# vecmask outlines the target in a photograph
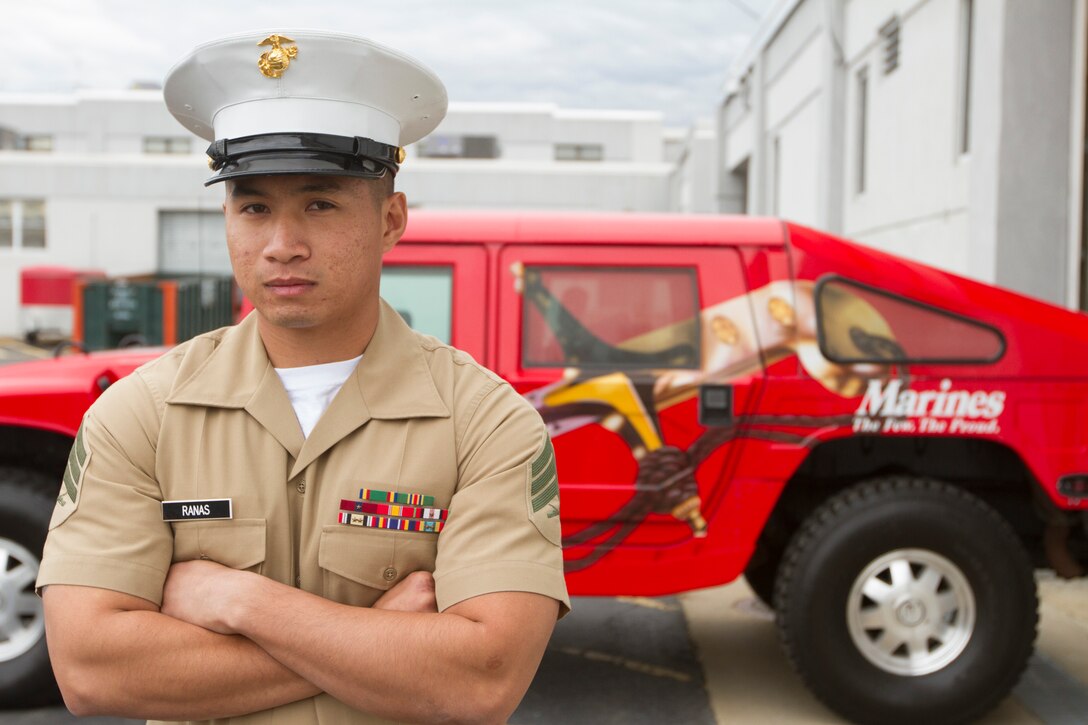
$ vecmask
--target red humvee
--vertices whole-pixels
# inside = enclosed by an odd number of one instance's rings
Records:
[[[416,328],[449,341],[499,373],[537,407],[549,426],[557,455],[569,589],[578,595],[661,595],[725,583],[744,573],[758,595],[774,607],[785,650],[808,686],[833,709],[856,720],[958,722],[976,717],[1004,697],[1019,677],[1033,648],[1037,618],[1033,568],[1050,564],[1067,576],[1082,573],[1085,539],[1079,523],[1088,507],[1088,371],[1088,318],[1076,313],[769,218],[414,213],[406,238],[387,258],[382,293]],[[162,351],[130,349],[13,365],[0,370],[0,543],[7,565],[0,568],[0,697],[9,702],[32,697],[49,678],[40,609],[32,591],[37,559],[73,435],[87,406],[111,383]]]

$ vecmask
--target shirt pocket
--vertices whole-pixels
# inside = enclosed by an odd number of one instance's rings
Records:
[[[266,519],[233,519],[227,520],[178,522],[174,524],[174,563],[199,559],[210,560],[234,569],[263,573],[263,567],[266,557]]]
[[[331,600],[355,606],[370,606],[385,592],[410,573],[420,570],[434,572],[437,535],[334,525],[323,526],[320,539],[318,562],[323,578],[323,596]]]

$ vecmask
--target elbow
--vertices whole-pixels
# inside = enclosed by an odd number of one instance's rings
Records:
[[[450,720],[457,725],[500,725],[508,722],[519,702],[508,703],[505,699],[492,693],[482,693],[471,702],[463,703],[464,710]]]
[[[464,709],[454,718],[455,722],[465,725],[492,725],[506,723],[520,703],[531,681],[526,681],[498,656],[489,657],[483,667],[475,670],[473,680],[468,689],[472,696],[459,698],[459,703]]]
[[[508,705],[503,699],[482,694],[471,699],[465,698],[463,702],[455,703],[447,712],[446,717],[434,718],[432,712],[426,722],[443,722],[452,725],[500,725],[507,722],[517,706],[518,701]]]
[[[108,591],[78,586],[50,585],[43,592],[47,648],[54,675],[65,705],[76,716],[103,715],[125,715],[132,707],[130,693],[126,691],[125,670],[126,657],[121,655],[116,616],[129,612],[120,605],[130,605],[134,609],[149,609],[151,605],[131,597]]]
[[[500,725],[507,723],[520,703],[521,694],[514,697],[505,696],[497,692],[494,697],[485,700],[481,708],[472,721],[476,725]]]
[[[104,714],[102,711],[92,706],[90,701],[81,697],[78,698],[70,694],[68,690],[62,689],[61,691],[63,702],[67,710],[73,715],[79,718],[89,717]]]
[[[66,708],[74,715],[80,717],[107,714],[105,704],[101,700],[101,690],[90,685],[91,678],[83,676],[74,666],[60,666],[54,662],[54,673]]]
[[[72,653],[63,653],[51,652],[51,659],[55,678],[66,708],[73,714],[79,717],[102,715],[122,715],[127,703],[122,693],[102,676],[105,668],[101,662],[83,660]]]

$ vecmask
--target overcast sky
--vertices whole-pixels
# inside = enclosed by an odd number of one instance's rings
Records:
[[[4,32],[0,92],[67,92],[79,89],[124,89],[136,82],[159,82],[170,66],[196,44],[222,35],[255,29],[322,28],[359,34],[402,50],[429,65],[445,81],[451,101],[509,101],[554,102],[565,108],[661,110],[668,124],[684,125],[699,117],[710,117],[719,102],[732,60],[744,49],[763,15],[775,0],[338,0],[171,0],[0,0]]]

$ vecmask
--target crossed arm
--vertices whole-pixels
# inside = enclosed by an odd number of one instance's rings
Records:
[[[468,599],[437,614],[430,574],[414,573],[384,595],[372,609],[339,604],[252,573],[230,569],[206,560],[174,564],[167,579],[161,610],[148,601],[114,591],[56,584],[44,590],[47,636],[54,668],[68,707],[78,715],[101,713],[169,720],[206,719],[251,713],[325,692],[357,709],[401,721],[504,722],[520,701],[535,672],[555,622],[559,603],[545,596],[519,592],[494,593]]]

